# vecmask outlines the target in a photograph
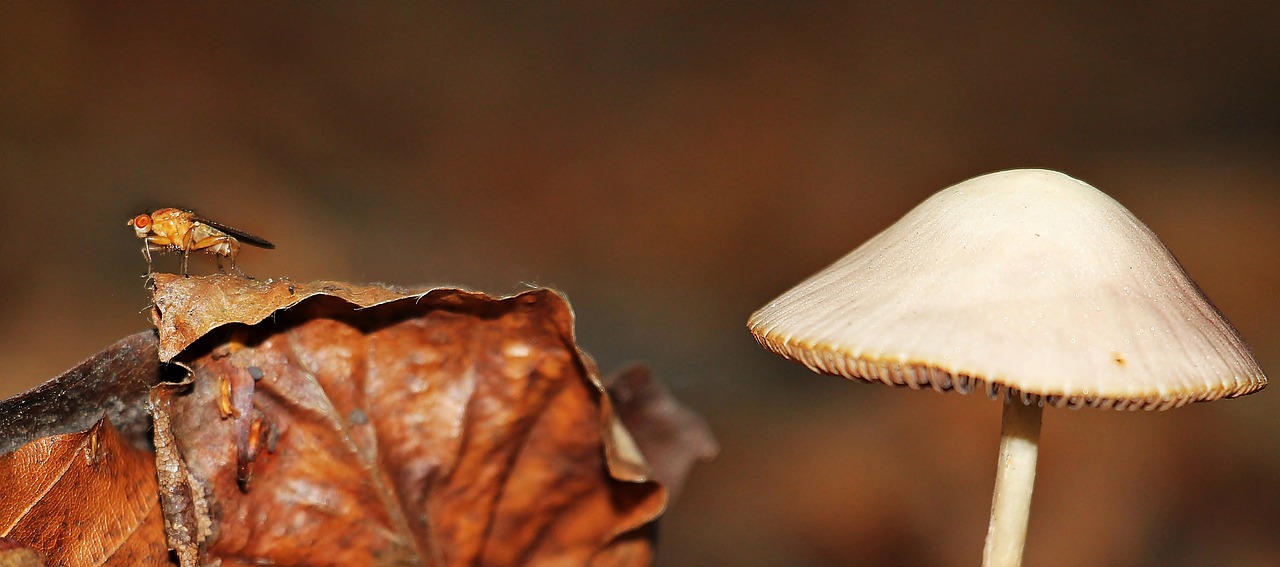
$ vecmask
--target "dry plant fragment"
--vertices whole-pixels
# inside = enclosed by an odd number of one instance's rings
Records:
[[[198,567],[201,563],[201,544],[212,535],[212,522],[202,487],[192,479],[173,434],[169,409],[172,397],[177,389],[189,384],[162,385],[152,389],[148,403],[154,420],[155,458],[159,493],[165,520],[164,531],[169,548],[175,551],[181,567]]]
[[[653,465],[653,477],[669,491],[672,500],[677,499],[685,479],[695,462],[713,459],[719,451],[719,446],[705,420],[678,402],[662,384],[654,378],[648,368],[641,366],[632,366],[621,371],[608,382],[608,392],[616,407],[622,423],[637,443],[641,451]]]
[[[652,526],[670,494],[653,476],[677,488],[689,461],[712,452],[715,443],[699,420],[686,416],[661,390],[629,378],[606,390],[592,361],[575,346],[572,312],[563,297],[546,289],[500,299],[450,288],[421,292],[329,282],[299,284],[218,276],[189,279],[157,273],[154,316],[160,331],[130,337],[51,382],[0,404],[0,506],[0,525],[19,547],[0,556],[26,562],[32,552],[44,553],[52,565],[168,565],[170,547],[183,567],[273,564],[342,565],[646,565],[652,560]],[[612,400],[642,434],[633,440]],[[685,451],[667,441],[689,439]],[[653,472],[641,451],[653,454]],[[102,417],[122,425],[117,433]]]
[[[647,527],[665,507],[668,492],[649,478],[649,467],[619,419],[590,359],[577,350],[568,304],[556,293],[540,289],[500,300],[465,291],[440,289],[417,293],[331,283],[256,282],[222,277],[186,279],[159,275],[155,294],[162,349],[193,370],[191,393],[167,400],[173,436],[192,478],[208,496],[216,527],[203,557],[227,566],[265,562],[317,565],[392,564],[451,565],[647,565],[652,555]]]
[[[168,552],[163,539],[162,518],[156,493],[154,461],[150,453],[150,422],[144,402],[148,389],[166,374],[157,358],[156,333],[149,331],[129,336],[58,377],[17,396],[0,401],[0,535],[44,555],[51,565],[129,565],[168,564]]]
[[[61,375],[30,390],[0,402],[0,455],[42,437],[86,431],[105,415],[133,447],[147,449],[150,443],[150,423],[146,410],[145,401],[149,387],[161,381],[165,372],[157,358],[157,340],[155,331],[144,331],[127,337]]]
[[[163,521],[157,495],[152,455],[128,444],[108,421],[102,420],[84,432],[45,437],[0,456],[0,479],[5,479],[3,495],[0,499],[0,537],[11,538],[38,552],[51,564],[71,567],[97,565],[168,565],[168,553],[161,528]]]
[[[314,296],[335,297],[362,308],[414,297],[409,291],[382,286],[357,286],[341,282],[323,281],[307,283],[295,283],[288,280],[250,280],[222,274],[196,278],[185,278],[172,274],[156,273],[154,277],[156,288],[153,297],[153,318],[160,335],[159,359],[166,363],[188,346],[217,327],[233,323],[253,325],[265,320],[279,310],[286,309]]]

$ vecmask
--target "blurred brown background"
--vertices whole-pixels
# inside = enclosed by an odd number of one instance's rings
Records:
[[[608,369],[641,359],[712,423],[724,448],[719,460],[699,468],[662,527],[661,566],[973,565],[981,554],[994,469],[999,407],[980,397],[901,391],[817,376],[762,351],[743,328],[749,312],[873,235],[937,189],[982,173],[1024,165],[1058,169],[1096,185],[1125,204],[1157,232],[1238,328],[1274,377],[1280,363],[1280,3],[1017,5],[619,2],[602,4],[32,4],[0,7],[0,396],[18,392],[62,371],[127,334],[147,327],[139,245],[124,221],[147,208],[178,204],[275,241],[276,251],[246,250],[240,265],[256,276],[460,285],[504,294],[531,284],[561,288],[577,307],[581,343]],[[1026,560],[1028,565],[1280,565],[1280,406],[1274,391],[1157,414],[1049,410]],[[201,257],[192,270],[213,270]]]

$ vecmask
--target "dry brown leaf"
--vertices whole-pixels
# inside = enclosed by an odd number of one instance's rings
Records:
[[[188,278],[173,274],[156,273],[152,277],[155,285],[153,318],[161,339],[159,355],[161,361],[168,362],[189,345],[217,327],[231,323],[257,324],[279,310],[293,306],[308,298],[319,295],[340,298],[357,307],[370,307],[411,296],[414,292],[387,286],[355,286],[342,282],[324,281],[297,283],[287,280],[254,280],[227,274]]]
[[[157,340],[155,331],[145,331],[127,337],[63,374],[28,391],[0,402],[0,454],[7,453],[38,438],[62,434],[82,432],[106,416],[134,448],[145,449],[150,446],[150,420],[147,415],[145,402],[148,390],[160,381],[164,372],[157,358]]]
[[[44,437],[0,457],[0,479],[4,479],[4,491],[0,501],[0,536],[10,538],[39,553],[52,565],[95,566],[169,565],[169,554],[165,544],[152,455],[129,444],[105,418],[84,432]]]
[[[647,527],[665,508],[666,491],[648,478],[648,467],[618,419],[590,361],[575,345],[572,312],[562,296],[545,289],[501,299],[459,290],[439,289],[416,293],[332,283],[259,282],[230,277],[182,278],[157,275],[156,306],[161,358],[172,357],[193,369],[191,390],[182,396],[163,389],[156,405],[173,424],[156,434],[171,434],[195,484],[172,480],[165,494],[187,493],[183,506],[192,511],[205,498],[213,532],[202,549],[225,566],[269,563],[324,565],[648,565],[652,552]]]
[[[638,365],[625,368],[608,381],[607,390],[614,403],[621,421],[634,438],[653,469],[652,477],[666,488],[672,500],[676,499],[690,470],[696,462],[713,459],[719,451],[719,447],[709,427],[701,417],[678,402],[663,385],[654,378],[648,368]]]
[[[149,331],[129,336],[62,375],[20,395],[0,401],[0,534],[21,546],[44,553],[52,565],[100,565],[168,564],[155,483],[154,461],[148,451],[150,422],[144,403],[147,392],[163,375],[157,356],[156,332]],[[0,564],[26,565],[31,556],[14,547],[0,555]]]
[[[230,566],[268,562],[316,565],[647,565],[652,559],[652,525],[667,499],[605,392],[593,362],[576,348],[571,308],[555,291],[537,290],[502,300],[450,288],[419,292],[327,282],[299,284],[221,276],[187,279],[157,274],[154,317],[161,332],[133,335],[49,383],[0,404],[0,526],[15,544],[0,551],[0,565],[39,565],[41,551],[52,564],[168,564],[165,535],[186,566],[212,560]],[[659,478],[677,488],[689,460],[707,454],[709,435],[696,417],[691,420],[644,376],[619,380],[611,389],[646,450],[654,454]],[[153,461],[143,395],[163,377],[178,378],[159,361],[174,358],[193,371],[188,389],[169,385],[152,391],[156,431]],[[678,437],[691,445],[683,450],[667,442]],[[103,420],[104,416],[122,425],[122,435]]]
[[[191,476],[173,435],[169,402],[172,392],[191,383],[185,382],[180,384],[167,384],[153,388],[149,397],[149,406],[154,419],[155,436],[156,468],[162,512],[165,519],[164,534],[170,548],[174,551],[182,567],[201,565],[201,545],[212,535],[213,519],[208,508],[205,490]]]

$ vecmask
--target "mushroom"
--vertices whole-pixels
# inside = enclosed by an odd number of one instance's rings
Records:
[[[977,177],[938,192],[860,247],[764,306],[750,317],[748,328],[763,346],[814,371],[857,380],[938,391],[981,392],[1004,402],[997,474],[983,565],[1020,565],[1027,526],[1043,406],[1162,410],[1196,402],[1249,394],[1266,386],[1265,376],[1243,340],[1196,286],[1158,238],[1127,209],[1090,185],[1054,171],[1029,169],[999,172]]]

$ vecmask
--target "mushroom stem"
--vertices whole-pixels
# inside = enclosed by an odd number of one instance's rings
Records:
[[[1016,567],[1021,564],[1035,475],[1038,442],[1043,409],[1039,404],[1025,404],[1017,398],[1006,401],[1003,412],[998,466],[993,497],[991,517],[984,552],[983,567]]]

